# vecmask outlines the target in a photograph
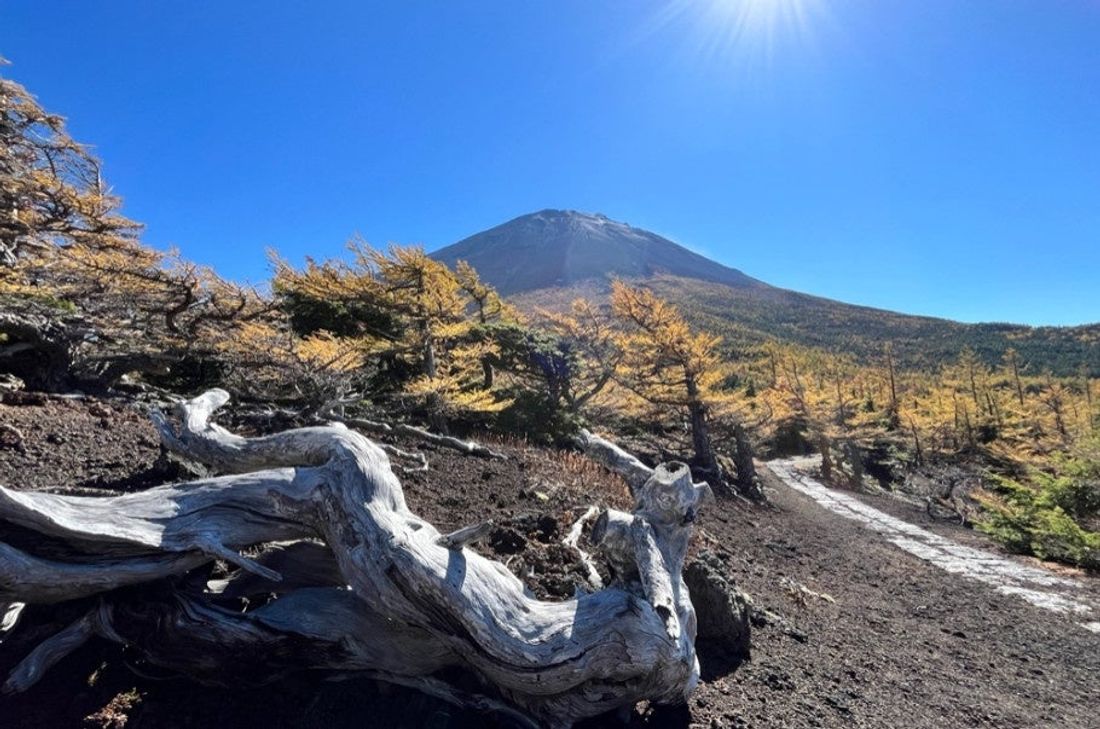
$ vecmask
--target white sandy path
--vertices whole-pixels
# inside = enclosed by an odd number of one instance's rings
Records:
[[[891,516],[864,503],[852,495],[829,489],[802,471],[816,464],[814,458],[792,458],[767,462],[770,470],[789,487],[807,496],[829,511],[855,521],[880,534],[897,547],[948,572],[989,585],[1001,593],[1016,596],[1040,608],[1072,616],[1079,620],[1082,627],[1100,634],[1100,607],[1085,594],[1084,585],[1078,580],[1054,574],[1042,568],[1026,565],[990,552],[966,546]]]

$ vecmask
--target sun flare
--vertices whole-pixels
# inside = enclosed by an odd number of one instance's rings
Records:
[[[670,26],[689,26],[692,46],[701,61],[712,62],[734,58],[744,61],[770,62],[780,45],[788,44],[800,48],[812,43],[812,30],[824,22],[823,0],[673,0],[649,23],[648,32],[659,32]]]

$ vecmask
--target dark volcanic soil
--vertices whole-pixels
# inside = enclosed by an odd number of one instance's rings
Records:
[[[754,628],[752,660],[732,666],[711,646],[700,642],[704,682],[686,707],[635,711],[631,725],[673,727],[1097,727],[1100,704],[1100,637],[1065,619],[930,567],[847,521],[829,513],[769,478],[770,509],[726,502],[714,505],[702,516],[697,544],[725,557],[732,578],[762,606],[783,616],[787,623]],[[223,689],[200,686],[142,665],[124,650],[97,640],[66,659],[25,695],[0,698],[0,726],[211,727],[446,727],[492,725],[491,718],[460,712],[414,692],[363,680],[304,674],[272,686]],[[573,555],[559,546],[562,531],[590,503],[626,505],[623,484],[576,456],[505,443],[508,461],[484,461],[404,441],[402,448],[423,450],[429,456],[431,471],[402,476],[410,506],[445,530],[493,517],[500,527],[484,548],[505,561],[542,596],[563,597],[573,594]],[[38,404],[0,405],[0,424],[12,425],[23,438],[0,426],[0,483],[21,488],[135,489],[181,477],[177,467],[159,460],[155,437],[143,414],[120,402],[47,400]],[[66,609],[38,610],[0,650],[0,674],[25,655],[39,626]],[[800,585],[825,597],[808,597]]]

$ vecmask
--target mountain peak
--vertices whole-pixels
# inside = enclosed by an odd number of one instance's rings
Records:
[[[590,279],[605,280],[616,277],[643,278],[663,273],[742,287],[765,286],[741,272],[714,262],[656,234],[613,220],[603,214],[569,210],[545,209],[521,216],[435,252],[432,257],[452,266],[460,259],[469,262],[484,279],[505,295],[543,288],[568,285]]]

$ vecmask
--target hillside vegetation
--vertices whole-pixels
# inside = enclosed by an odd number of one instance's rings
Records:
[[[998,362],[1008,348],[1015,348],[1028,371],[1064,376],[1077,374],[1085,366],[1092,377],[1100,377],[1100,323],[1073,327],[1032,327],[1014,324],[967,324],[936,318],[912,316],[873,308],[856,306],[768,286],[744,288],[659,272],[640,280],[659,295],[677,305],[692,323],[722,335],[730,354],[774,340],[863,358],[880,356],[885,343],[891,344],[900,367],[932,371],[957,357],[962,348],[970,348],[990,366]],[[605,300],[609,289],[606,280],[591,279],[568,286],[527,291],[510,297],[520,309],[560,309],[576,297]]]
[[[990,366],[998,362],[1006,350],[1013,347],[1031,372],[1075,375],[1085,365],[1093,377],[1100,376],[1100,325],[1069,327],[1035,327],[997,323],[965,324],[942,319],[905,315],[878,309],[855,306],[781,289],[745,291],[661,275],[650,283],[654,290],[678,304],[693,321],[726,335],[731,344],[752,344],[773,339],[845,353],[861,358],[879,356],[885,343],[892,345],[899,366],[929,371],[957,357],[962,348],[969,348]],[[745,341],[739,341],[738,332],[744,332]]]

